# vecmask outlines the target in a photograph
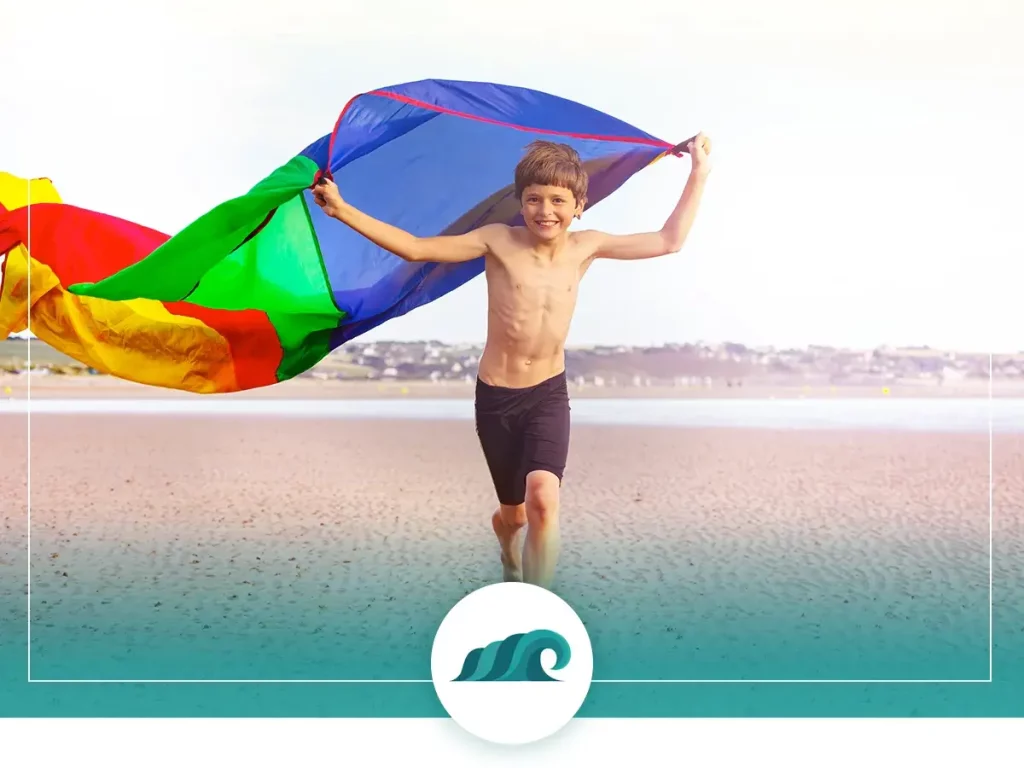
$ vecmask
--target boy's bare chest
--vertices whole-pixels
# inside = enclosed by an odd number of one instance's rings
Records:
[[[575,302],[579,282],[579,270],[576,264],[523,264],[509,270],[507,287],[520,302],[550,305]]]

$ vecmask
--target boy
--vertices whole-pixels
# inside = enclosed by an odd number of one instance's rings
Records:
[[[702,133],[686,145],[691,157],[691,173],[678,203],[660,231],[619,237],[595,231],[568,232],[573,218],[581,218],[586,202],[588,179],[577,152],[567,145],[541,141],[533,142],[515,170],[515,192],[521,204],[525,227],[491,224],[461,235],[420,238],[373,218],[344,202],[334,181],[325,178],[314,189],[314,198],[327,214],[343,222],[379,246],[410,262],[463,262],[484,256],[489,305],[486,344],[480,361],[475,395],[476,429],[500,504],[492,516],[492,526],[499,542],[504,581],[524,581],[550,589],[559,548],[558,518],[560,489],[568,452],[570,421],[564,348],[575,306],[579,281],[596,258],[631,260],[665,255],[680,251],[694,220],[709,170],[706,139]]]

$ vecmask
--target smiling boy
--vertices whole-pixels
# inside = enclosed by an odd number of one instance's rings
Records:
[[[575,308],[580,280],[596,259],[638,260],[679,252],[696,216],[709,170],[706,139],[701,133],[687,144],[692,170],[678,203],[659,232],[616,236],[596,231],[569,232],[572,220],[581,216],[587,201],[588,176],[576,151],[567,145],[543,141],[533,142],[515,169],[515,193],[521,204],[524,227],[492,224],[455,236],[418,237],[369,216],[344,202],[334,181],[325,178],[314,189],[314,198],[324,211],[384,249],[409,262],[465,262],[484,256],[489,309],[486,342],[479,365],[475,397],[476,429],[500,506],[492,515],[492,526],[499,542],[504,581],[524,581],[550,588],[560,547],[558,522],[561,486],[569,449],[570,413],[565,367],[565,345]]]

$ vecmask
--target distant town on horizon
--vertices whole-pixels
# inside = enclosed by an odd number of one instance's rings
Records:
[[[993,380],[1024,383],[1024,352],[996,354],[942,350],[928,347],[882,347],[861,350],[817,345],[800,348],[779,348],[728,342],[719,344],[684,343],[655,346],[613,345],[571,346],[566,349],[566,373],[576,385],[621,387],[678,386],[686,387],[720,385],[731,387],[774,385],[886,386],[896,384],[942,385],[970,385],[989,381],[990,373]],[[437,341],[355,341],[343,345],[301,376],[325,380],[474,381],[483,348],[482,344],[447,344]],[[32,369],[58,374],[96,374],[36,338],[32,344]],[[28,343],[24,337],[0,342],[0,370],[20,374],[28,369]]]

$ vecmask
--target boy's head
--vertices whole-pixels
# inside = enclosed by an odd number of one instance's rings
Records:
[[[552,239],[568,229],[574,217],[580,217],[585,206],[588,184],[588,176],[577,153],[571,146],[547,141],[533,141],[515,169],[515,193],[522,206],[522,212],[527,229],[542,239]]]

